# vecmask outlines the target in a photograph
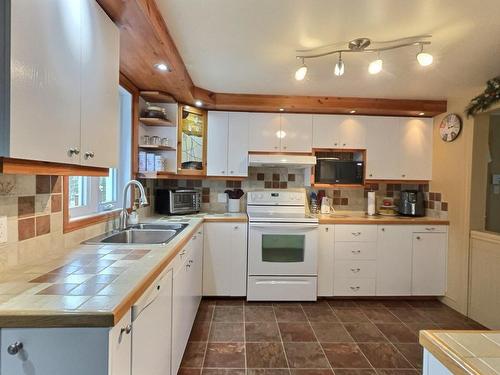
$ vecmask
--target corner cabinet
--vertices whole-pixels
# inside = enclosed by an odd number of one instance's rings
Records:
[[[95,0],[54,0],[41,2],[36,0],[8,0],[0,6],[0,17],[5,19],[0,32],[4,37],[6,54],[0,58],[0,82],[5,83],[1,85],[0,103],[2,115],[0,121],[0,156],[12,158],[101,167],[116,166],[118,159],[117,135],[119,116],[119,30],[100,7]]]

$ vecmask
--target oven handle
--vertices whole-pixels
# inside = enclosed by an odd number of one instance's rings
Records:
[[[270,229],[281,229],[279,228],[291,229],[302,230],[300,229],[310,230],[315,229],[319,227],[319,225],[315,223],[261,223],[251,223],[249,224],[251,228]]]

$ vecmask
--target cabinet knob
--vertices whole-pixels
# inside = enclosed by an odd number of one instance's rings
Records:
[[[327,228],[326,226],[325,231],[328,232],[329,230],[328,226]]]
[[[369,174],[369,177],[373,177],[373,174]]]
[[[433,227],[426,227],[425,230],[428,231],[433,231],[436,229]]]
[[[421,240],[421,237],[419,236],[416,237],[417,240]]]
[[[193,260],[189,260],[189,264],[191,264],[195,262]]]
[[[80,152],[81,151],[77,148],[70,148],[68,151],[68,155],[71,157],[75,155],[78,155]]]
[[[352,232],[352,235],[357,237],[357,236],[361,235],[361,232]]]
[[[19,351],[23,349],[23,343],[21,342],[16,342],[8,346],[7,350],[8,354],[12,355],[16,355],[20,352]]]
[[[84,159],[89,159],[94,158],[95,155],[94,152],[85,152],[84,157],[86,158]]]
[[[381,228],[381,231],[384,232],[385,232],[385,228]]]
[[[351,250],[352,254],[360,254],[361,250],[352,250],[352,252]]]
[[[404,174],[401,175],[403,178],[407,176]]]
[[[191,264],[187,263],[189,264],[186,264],[186,269],[191,267]]]
[[[121,334],[125,333],[126,334],[130,334],[130,333],[132,330],[132,326],[130,323],[129,325],[125,326],[127,327],[121,328],[120,332]]]
[[[354,291],[357,291],[361,288],[358,286],[351,286],[350,289]]]
[[[231,170],[230,173],[233,174],[235,172]]]
[[[274,146],[274,149],[278,149],[278,146]]]
[[[351,268],[351,270],[353,273],[357,273],[360,272],[360,268]]]
[[[334,146],[337,146],[338,144],[339,143],[334,143]]]
[[[239,228],[239,226],[234,226],[234,230],[238,230]]]
[[[346,145],[346,143],[343,143],[344,148]]]
[[[198,235],[201,235],[203,233],[200,231],[199,230]]]
[[[221,174],[225,174],[225,171],[221,171]]]
[[[285,146],[282,148],[285,150],[288,148]]]

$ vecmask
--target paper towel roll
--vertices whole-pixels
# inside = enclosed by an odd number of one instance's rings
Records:
[[[367,209],[368,215],[375,215],[376,210],[375,193],[376,192],[368,192],[368,205]]]

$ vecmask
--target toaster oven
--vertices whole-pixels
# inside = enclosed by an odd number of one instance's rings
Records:
[[[155,211],[160,214],[171,215],[196,213],[200,211],[201,201],[201,196],[200,191],[188,189],[157,189],[155,197]]]

